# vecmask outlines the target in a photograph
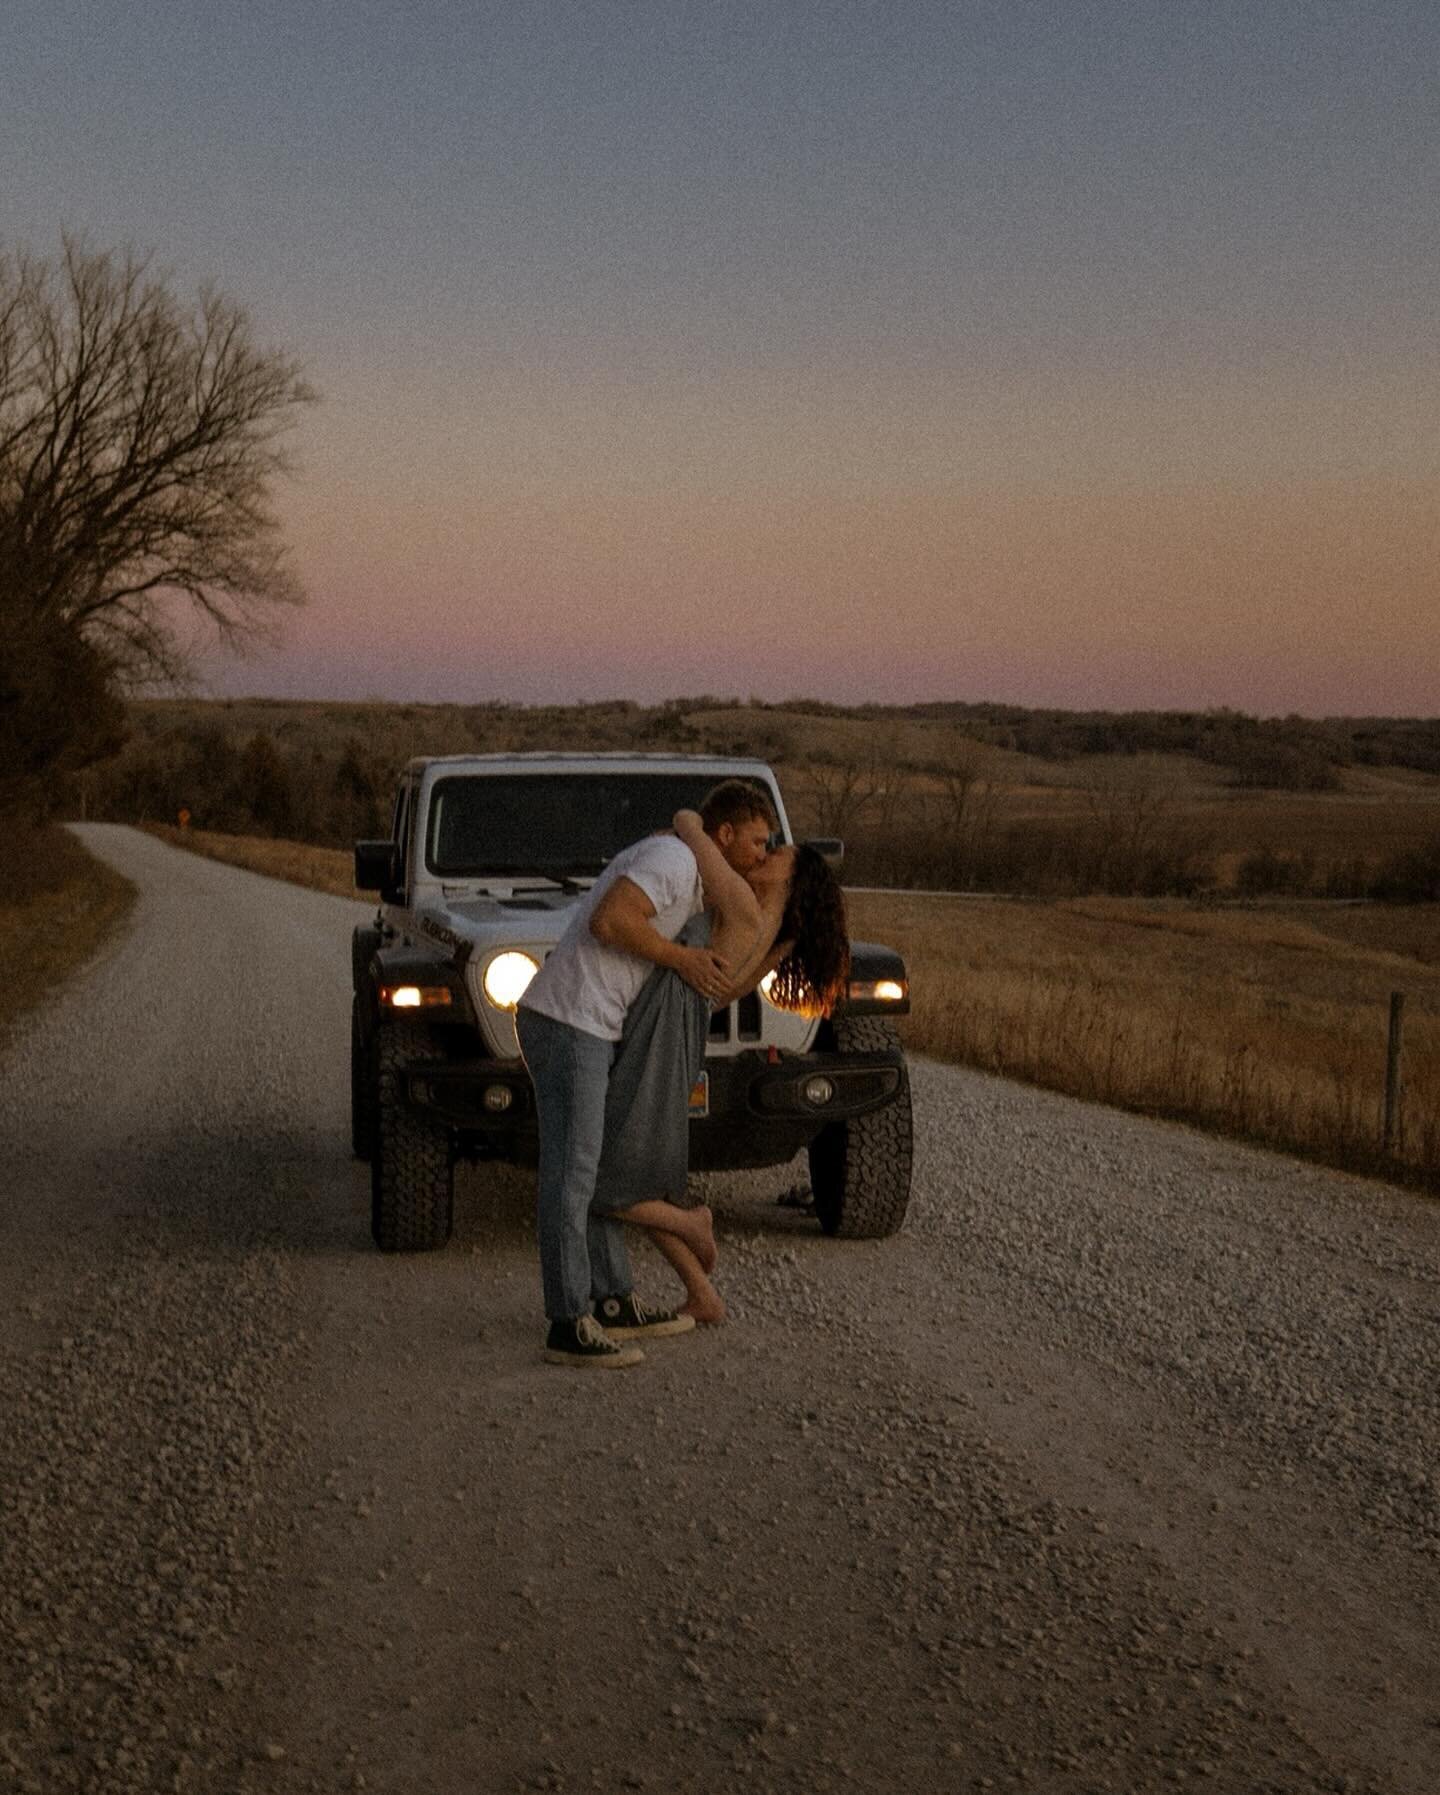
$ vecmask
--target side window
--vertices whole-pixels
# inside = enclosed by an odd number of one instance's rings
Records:
[[[408,843],[410,831],[413,791],[413,785],[405,780],[398,788],[392,825],[392,835],[397,851],[397,885],[403,890],[407,882]]]

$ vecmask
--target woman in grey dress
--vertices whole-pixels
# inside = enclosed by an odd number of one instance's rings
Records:
[[[605,1146],[596,1183],[595,1207],[648,1230],[685,1285],[687,1299],[681,1310],[704,1324],[724,1320],[725,1306],[710,1279],[718,1257],[709,1207],[687,1203],[690,1090],[702,1070],[712,1005],[677,975],[657,967],[630,1009],[611,1073],[606,1108]],[[693,810],[676,815],[675,831],[696,856],[707,907],[682,938],[692,945],[706,939],[731,969],[731,985],[716,1002],[727,1006],[772,974],[766,995],[781,1007],[826,1014],[846,988],[850,960],[842,893],[827,863],[811,848],[781,847],[747,880],[731,868]]]

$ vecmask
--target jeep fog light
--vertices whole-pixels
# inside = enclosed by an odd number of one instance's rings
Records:
[[[379,995],[381,1004],[394,1009],[417,1009],[427,1007],[445,1007],[451,1004],[451,993],[447,987],[426,987],[411,984],[407,985],[381,985]]]
[[[835,1086],[829,1078],[817,1075],[806,1080],[802,1087],[802,1094],[806,1102],[815,1107],[820,1107],[830,1102],[835,1094]]]
[[[513,1010],[538,970],[538,962],[528,954],[518,951],[508,951],[497,955],[486,968],[483,979],[483,987],[488,1000],[502,1010]]]
[[[501,1084],[494,1084],[486,1087],[483,1093],[482,1100],[485,1110],[493,1114],[499,1114],[506,1111],[512,1106],[514,1099],[512,1090],[508,1086]]]

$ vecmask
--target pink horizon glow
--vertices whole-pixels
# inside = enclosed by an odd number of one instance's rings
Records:
[[[1266,714],[1431,714],[1440,688],[1440,641],[1431,606],[1440,540],[1440,504],[1430,483],[1372,478],[1148,490],[1019,491],[996,488],[866,498],[819,494],[800,504],[752,494],[702,499],[656,493],[580,493],[567,506],[520,497],[492,501],[447,532],[434,512],[377,516],[360,544],[302,523],[294,531],[312,602],[287,620],[283,648],[249,661],[207,663],[216,693],[450,701],[567,702],[616,696],[650,701],[705,692],[905,704],[948,697],[1074,709],[1234,708]]]

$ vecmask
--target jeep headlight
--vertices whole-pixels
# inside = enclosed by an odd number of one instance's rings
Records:
[[[873,980],[851,980],[849,984],[849,997],[852,1002],[865,1001],[884,1003],[901,1003],[908,997],[908,982],[892,978],[881,978]]]
[[[483,976],[483,987],[486,997],[498,1008],[509,1011],[514,1010],[538,970],[538,962],[529,954],[516,950],[499,953],[487,966]]]
[[[758,989],[762,996],[768,1001],[774,1002],[772,995],[777,973],[773,970],[766,973],[759,982]]]

